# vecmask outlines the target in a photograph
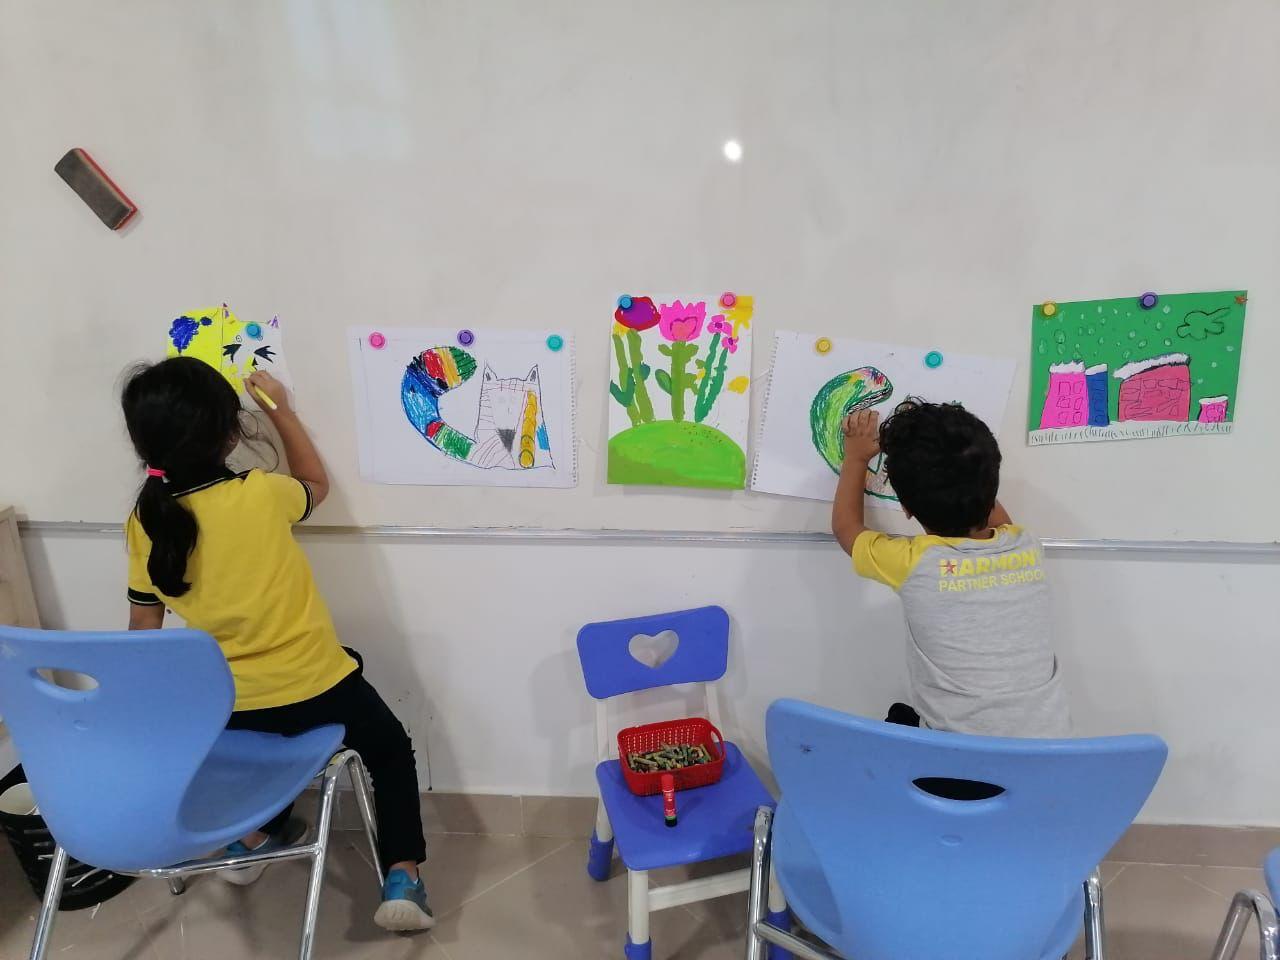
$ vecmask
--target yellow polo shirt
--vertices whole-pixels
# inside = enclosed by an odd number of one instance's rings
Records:
[[[199,532],[183,578],[192,585],[183,597],[166,597],[152,584],[146,568],[152,545],[135,513],[125,525],[129,559],[128,599],[133,604],[166,605],[194,628],[210,633],[220,645],[233,674],[236,691],[235,711],[262,709],[301,702],[327,691],[356,668],[356,663],[341,646],[328,611],[314,581],[307,558],[292,535],[291,526],[309,516],[313,501],[306,483],[291,477],[254,470],[237,475],[229,473],[193,488],[173,494],[196,516]]]

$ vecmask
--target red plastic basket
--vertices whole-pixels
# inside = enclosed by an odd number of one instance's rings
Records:
[[[626,758],[633,753],[645,753],[660,749],[662,744],[677,745],[701,745],[707,748],[713,758],[712,762],[686,767],[672,772],[677,790],[709,785],[718,782],[722,776],[725,756],[724,742],[720,731],[705,718],[687,718],[625,728],[618,733],[619,762],[625,779],[633,794],[643,796],[660,793],[663,771],[642,773],[632,770]]]

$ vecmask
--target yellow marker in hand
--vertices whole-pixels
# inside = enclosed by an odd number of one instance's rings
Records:
[[[272,411],[278,410],[278,405],[260,388],[255,385],[252,389],[259,399]]]

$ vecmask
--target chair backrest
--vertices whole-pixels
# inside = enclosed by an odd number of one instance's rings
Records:
[[[234,685],[228,665],[212,636],[196,630],[69,632],[0,627],[0,710],[8,724],[39,809],[56,840],[75,858],[97,866],[139,861],[152,844],[162,844],[175,828],[185,791],[227,723],[234,703]],[[88,674],[98,685],[88,690],[70,690],[40,676],[45,669]]]
[[[1039,958],[1086,877],[1133,820],[1157,781],[1168,750],[1154,735],[1068,740],[1027,740],[957,735],[882,723],[795,701],[779,700],[769,708],[766,723],[769,757],[782,794],[774,828],[774,863],[789,900],[800,917],[843,954],[863,960],[973,960],[1033,960]],[[980,781],[1004,789],[997,796],[971,801],[943,799],[915,784],[928,777]]]
[[[721,678],[727,667],[729,619],[725,610],[717,605],[650,616],[587,624],[578,632],[577,647],[586,686],[591,696],[598,700],[652,688],[695,682],[711,683]],[[635,658],[630,645],[633,638],[658,636],[667,632],[675,633],[678,645],[664,662],[652,666]]]

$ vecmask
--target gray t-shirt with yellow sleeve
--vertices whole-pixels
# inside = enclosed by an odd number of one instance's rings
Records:
[[[928,728],[981,735],[1054,738],[1071,736],[1069,708],[1051,642],[1050,599],[1041,543],[1021,528],[1012,524],[999,527],[987,540],[933,536],[898,537],[867,530],[856,539],[852,553],[856,573],[894,588],[902,599],[909,635],[907,658],[912,704]]]

